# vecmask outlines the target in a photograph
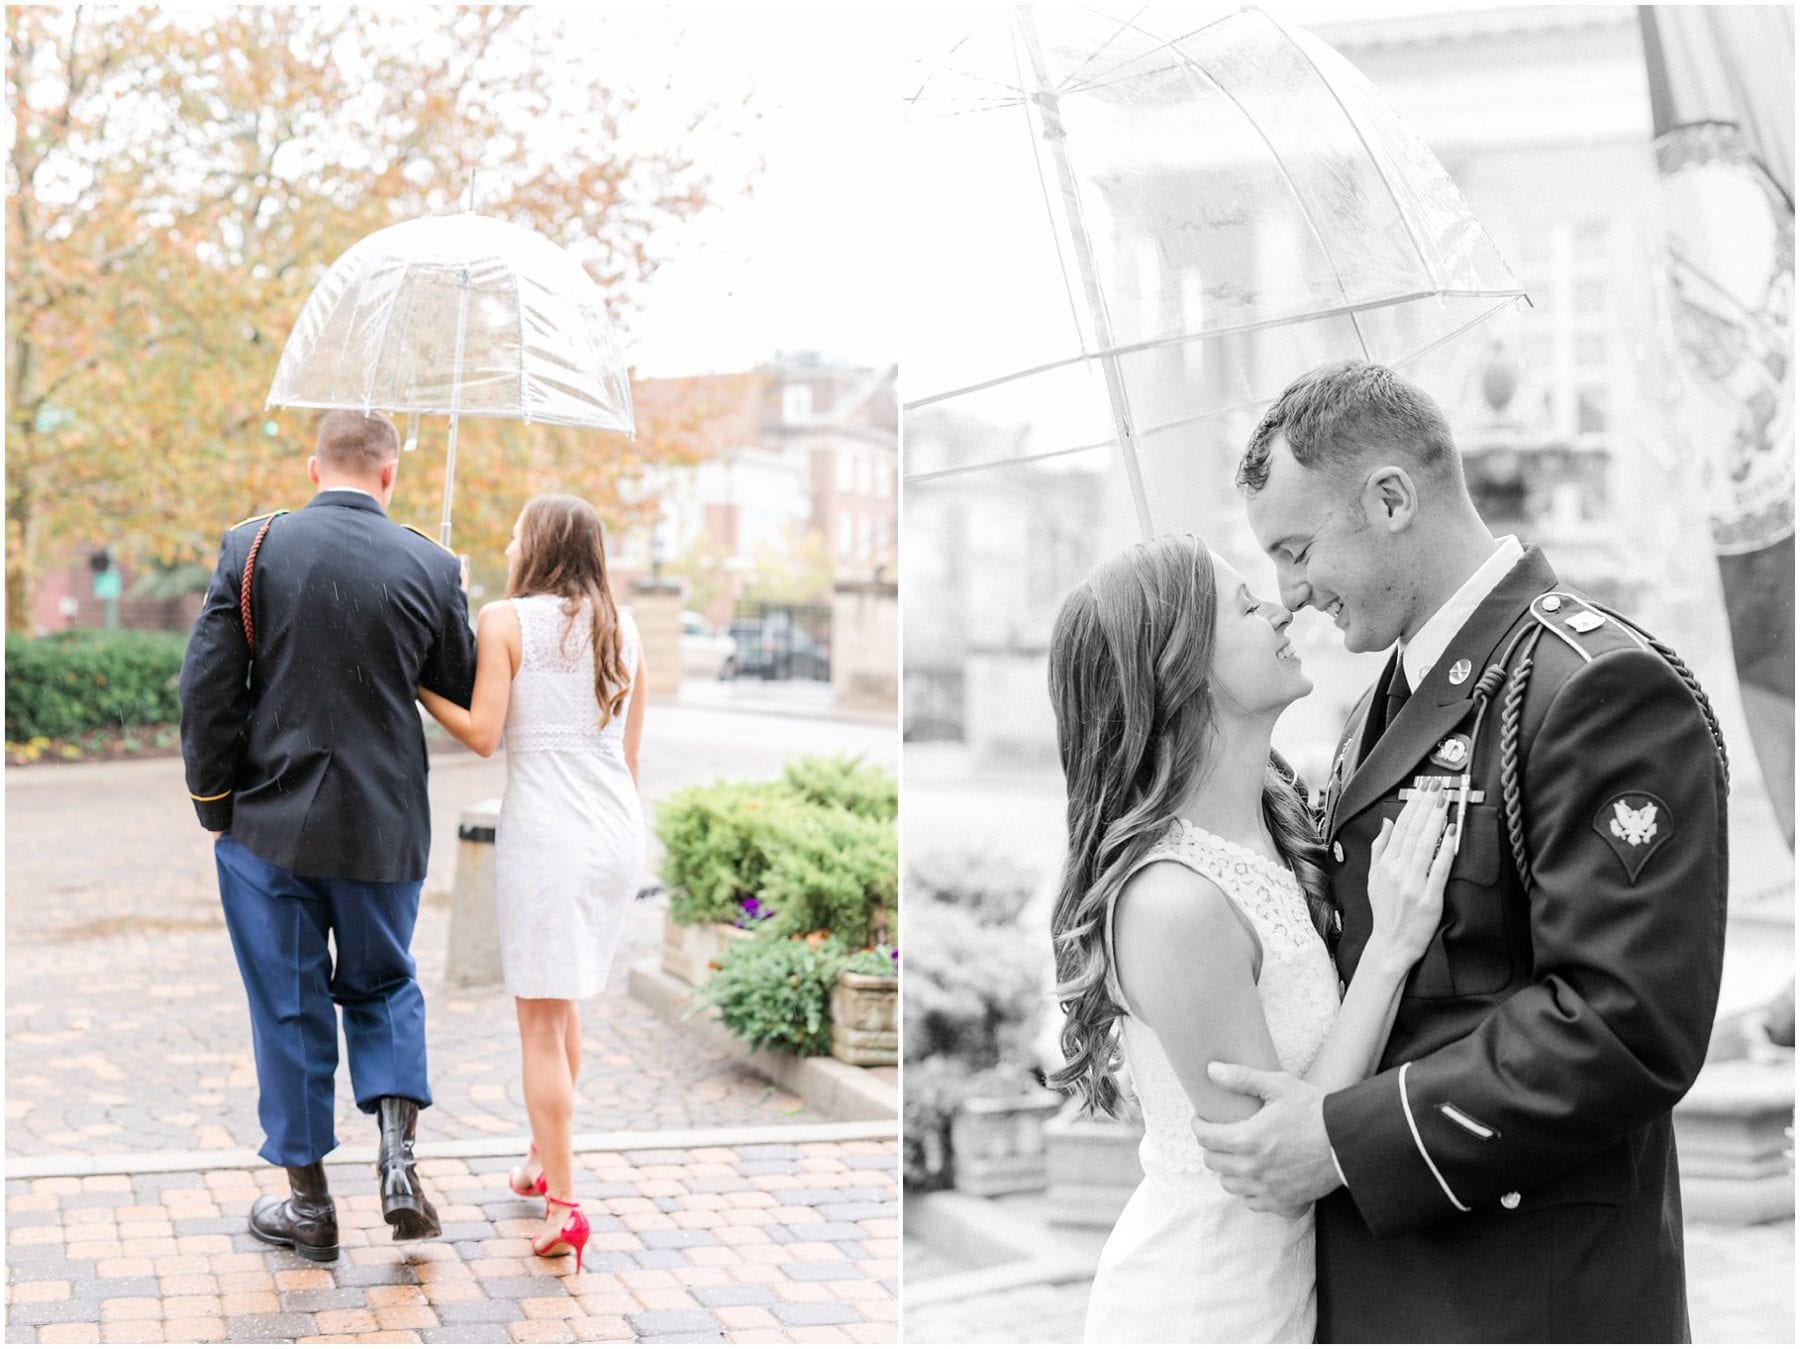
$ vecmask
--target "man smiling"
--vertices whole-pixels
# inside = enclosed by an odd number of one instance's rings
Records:
[[[1242,1123],[1194,1125],[1210,1167],[1254,1207],[1287,1211],[1317,1200],[1318,1335],[1322,1341],[1686,1340],[1688,1331],[1672,1109],[1698,1073],[1708,1040],[1720,981],[1726,884],[1726,779],[1717,725],[1693,677],[1663,644],[1561,585],[1541,551],[1491,536],[1471,502],[1445,418],[1428,396],[1383,367],[1350,361],[1316,369],[1290,386],[1260,422],[1238,471],[1254,535],[1275,563],[1284,605],[1326,612],[1354,652],[1394,648],[1383,675],[1354,711],[1335,756],[1322,823],[1333,901],[1343,920],[1335,961],[1348,980],[1370,933],[1366,887],[1371,843],[1409,794],[1442,784],[1456,803],[1444,846],[1456,849],[1439,933],[1411,974],[1377,1075],[1329,1096],[1286,1074],[1215,1064],[1214,1080],[1266,1102]]]

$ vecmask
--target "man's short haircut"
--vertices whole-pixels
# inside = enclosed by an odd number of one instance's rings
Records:
[[[1369,459],[1381,459],[1418,471],[1422,477],[1461,482],[1461,466],[1446,417],[1431,396],[1385,367],[1356,359],[1324,364],[1293,380],[1259,421],[1237,469],[1236,484],[1248,494],[1266,485],[1272,440],[1282,433],[1296,462],[1306,469],[1324,472],[1347,483]]]
[[[381,413],[366,413],[353,409],[335,409],[325,413],[318,425],[315,454],[321,463],[338,470],[366,477],[373,476],[398,457],[400,440],[397,429],[392,421]]]

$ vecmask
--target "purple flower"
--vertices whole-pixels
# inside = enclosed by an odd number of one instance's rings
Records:
[[[739,927],[747,927],[753,922],[761,920],[769,916],[760,900],[753,896],[747,896],[740,900],[740,914],[734,924]]]

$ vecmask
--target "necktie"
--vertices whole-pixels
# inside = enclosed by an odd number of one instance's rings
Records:
[[[1389,683],[1386,693],[1386,706],[1383,730],[1392,725],[1410,696],[1412,690],[1407,679],[1403,661],[1397,658],[1393,676]]]

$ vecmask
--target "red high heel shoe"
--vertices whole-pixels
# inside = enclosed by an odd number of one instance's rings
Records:
[[[515,1166],[509,1172],[508,1179],[509,1187],[513,1193],[522,1197],[545,1196],[547,1192],[547,1177],[541,1172],[534,1182],[522,1182],[521,1178],[525,1173],[523,1166]],[[538,1153],[534,1141],[529,1147],[528,1158]]]
[[[572,1252],[575,1257],[575,1273],[580,1274],[583,1250],[591,1232],[590,1224],[581,1212],[579,1203],[546,1196],[547,1208],[551,1205],[563,1206],[571,1212],[558,1233],[541,1246],[534,1240],[532,1244],[533,1254],[544,1257]]]

